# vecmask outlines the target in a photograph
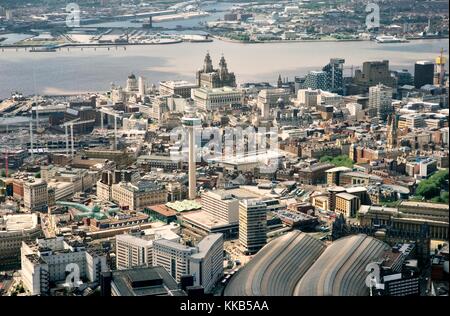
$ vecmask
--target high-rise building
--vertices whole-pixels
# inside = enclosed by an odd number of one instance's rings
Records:
[[[394,109],[392,103],[392,99],[393,89],[389,87],[382,84],[377,85],[369,88],[369,109],[373,109],[374,111],[370,113],[375,113],[376,108],[376,115],[384,122],[386,122],[388,116],[394,112]]]
[[[214,286],[223,276],[223,258],[224,260],[223,252],[224,248],[223,241],[223,234],[210,234],[202,239],[197,245],[198,252],[190,256],[190,273],[194,278],[194,285],[202,286],[206,293],[210,292]]]
[[[197,86],[201,87],[214,88],[218,88],[226,86],[236,87],[236,80],[234,72],[228,72],[227,64],[224,57],[222,55],[219,65],[219,69],[214,69],[213,67],[211,58],[209,52],[205,56],[203,68],[198,71],[196,75],[197,81]]]
[[[267,242],[267,206],[264,202],[257,200],[244,200],[240,202],[239,209],[239,241],[243,252],[247,254],[253,254],[259,251]]]
[[[161,239],[153,241],[153,266],[163,266],[179,283],[182,275],[192,275],[194,278],[194,285],[204,286],[205,292],[210,291],[213,286],[223,276],[223,238],[222,234],[210,234],[201,240],[196,247],[187,246],[176,242]]]
[[[224,190],[218,190],[214,191],[209,191],[202,194],[202,210],[210,214],[215,218],[228,223],[235,223],[239,221],[239,200],[235,198]]]
[[[360,94],[367,93],[370,87],[376,85],[380,83],[387,86],[392,88],[396,87],[396,80],[391,74],[389,70],[389,60],[385,60],[381,61],[372,61],[364,62],[362,70],[358,69],[355,72],[355,74],[351,84],[347,86],[347,95]]]
[[[189,148],[188,153],[188,171],[189,185],[188,196],[190,200],[194,200],[197,195],[196,180],[196,163],[195,134],[195,128],[201,125],[201,120],[196,117],[196,111],[194,106],[190,104],[186,108],[185,115],[182,119],[182,123],[184,127],[188,129],[188,144]]]
[[[394,74],[397,80],[397,84],[399,88],[400,87],[406,85],[412,85],[414,84],[414,80],[412,74],[406,69],[404,69],[400,71],[395,71]]]
[[[328,73],[325,71],[310,71],[305,77],[304,86],[305,88],[318,89],[329,91],[330,87],[328,77]]]
[[[48,197],[47,184],[44,180],[38,179],[32,179],[34,180],[25,181],[23,184],[23,194],[24,204],[25,208],[31,211],[39,210],[42,211],[46,209],[48,202]]]
[[[329,63],[325,66],[324,66],[322,70],[326,72],[328,75],[328,85],[330,89],[331,92],[334,92],[342,95],[344,86],[343,83],[343,66],[345,62],[345,59],[341,58],[331,58]]]
[[[427,84],[433,84],[434,72],[434,63],[430,61],[426,61],[425,60],[421,61],[417,61],[415,64],[414,69],[414,86],[418,89]]]

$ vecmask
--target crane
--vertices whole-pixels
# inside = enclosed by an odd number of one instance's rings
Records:
[[[445,50],[442,48],[441,47],[440,54],[436,59],[437,71],[437,84],[442,87],[444,85],[445,69],[446,59],[443,55],[443,53],[447,50]]]
[[[117,149],[117,118],[122,118],[121,113],[103,107],[99,110],[101,113],[101,127],[103,131],[103,114],[106,114],[114,117],[114,149]]]
[[[75,119],[67,122],[61,125],[60,126],[65,128],[66,144],[66,154],[69,154],[69,148],[68,131],[68,127],[70,127],[71,141],[71,156],[73,159],[74,155],[74,146],[73,127],[75,125],[79,125],[83,124],[94,123],[95,119],[83,121],[78,121],[81,119],[77,118]]]

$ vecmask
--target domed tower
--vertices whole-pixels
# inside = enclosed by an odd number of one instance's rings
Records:
[[[134,74],[130,74],[132,75],[128,76],[126,88],[126,91],[129,92],[138,91],[138,87],[137,80]]]
[[[285,107],[285,102],[284,98],[280,97],[279,99],[278,97],[277,104],[277,108],[280,109],[284,109]]]

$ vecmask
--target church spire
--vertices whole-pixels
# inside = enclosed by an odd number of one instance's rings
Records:
[[[280,73],[278,79],[277,83],[277,87],[280,88],[281,88],[283,83],[282,80],[281,75]]]

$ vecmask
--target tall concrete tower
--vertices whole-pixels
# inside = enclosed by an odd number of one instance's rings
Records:
[[[188,129],[188,146],[189,144],[188,163],[189,189],[188,196],[189,194],[189,200],[195,199],[197,195],[196,186],[196,160],[195,137],[195,128],[201,125],[201,121],[196,115],[195,107],[193,103],[189,103],[185,110],[185,114],[182,120],[183,125]]]

